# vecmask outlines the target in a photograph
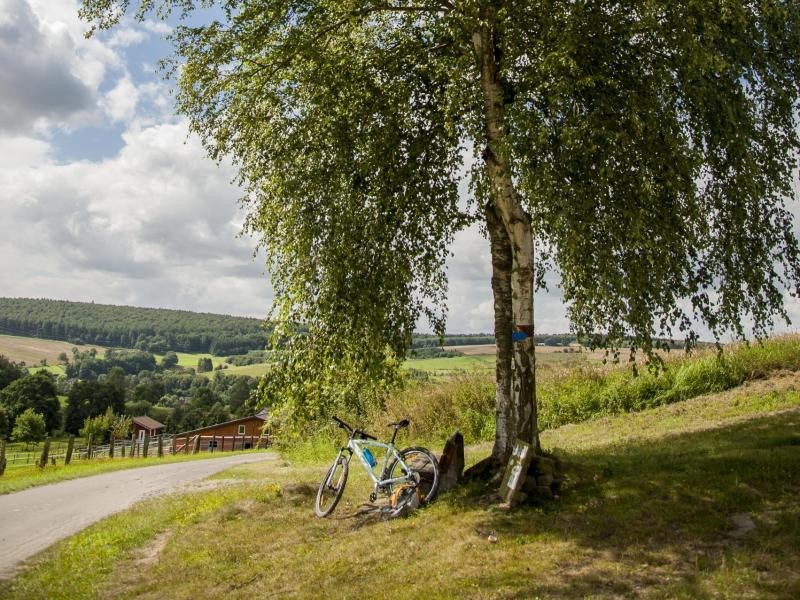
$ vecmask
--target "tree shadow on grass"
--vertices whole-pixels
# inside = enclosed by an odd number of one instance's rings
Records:
[[[551,572],[533,574],[522,578],[508,597],[707,597],[800,598],[800,472],[800,412],[788,412],[716,429],[667,436],[657,441],[635,441],[571,453],[562,453],[571,480],[561,500],[538,508],[521,508],[509,513],[492,513],[483,526],[496,530],[501,539],[524,546],[562,542],[575,549],[574,553],[559,560]],[[483,589],[509,584],[509,571],[490,571],[478,582]]]

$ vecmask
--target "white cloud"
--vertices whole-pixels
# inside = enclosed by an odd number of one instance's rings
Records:
[[[0,251],[4,257],[0,272],[4,295],[41,296],[227,312],[264,316],[272,296],[262,266],[251,261],[253,242],[238,238],[237,190],[230,183],[233,169],[207,161],[197,139],[188,138],[184,123],[155,125],[126,132],[124,149],[115,157],[106,161],[58,164],[49,159],[47,144],[25,138],[3,139],[0,148],[20,157],[16,164],[0,164],[0,210],[6,217],[0,223]]]
[[[126,75],[120,79],[117,83],[100,101],[100,105],[113,122],[128,122],[135,116],[139,93],[138,89],[132,82],[130,78]]]
[[[146,40],[149,35],[144,31],[130,27],[123,26],[113,31],[108,41],[108,46],[115,48],[119,47],[123,48],[139,44]]]
[[[165,36],[173,31],[172,27],[162,21],[156,21],[148,19],[142,22],[142,26],[149,32],[161,36]]]

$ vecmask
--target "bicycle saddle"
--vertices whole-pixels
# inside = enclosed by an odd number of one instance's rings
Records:
[[[400,429],[408,426],[410,422],[408,419],[402,419],[401,421],[395,422],[390,423],[386,426],[391,427],[395,427],[396,429]]]

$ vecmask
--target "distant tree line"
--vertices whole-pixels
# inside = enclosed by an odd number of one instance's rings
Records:
[[[199,358],[197,371],[177,366],[177,358],[167,353],[159,363],[151,353],[142,351],[109,349],[102,358],[93,351],[84,352],[73,351],[72,362],[66,366],[68,375],[78,373],[79,381],[68,380],[64,383],[68,389],[64,428],[67,433],[77,433],[86,419],[106,413],[110,408],[113,413],[134,416],[149,416],[165,424],[167,432],[177,433],[251,414],[255,411],[249,401],[252,393],[258,386],[258,378],[246,376],[228,376],[216,371],[211,377],[197,374],[212,371],[212,361],[206,357]]]
[[[423,347],[421,348],[411,348],[407,353],[407,358],[421,359],[436,358],[452,358],[460,356],[464,356],[462,352],[450,350],[445,350],[439,347]]]
[[[150,352],[135,350],[108,350],[102,358],[93,350],[82,352],[74,348],[72,357],[61,356],[67,375],[56,377],[45,370],[30,375],[25,369],[0,354],[0,439],[35,441],[47,434],[69,433],[78,435],[103,430],[105,436],[113,423],[124,423],[126,418],[147,415],[165,424],[167,432],[177,433],[249,415],[255,411],[249,400],[258,385],[258,378],[243,376],[225,376],[218,371],[209,376],[198,375],[195,371],[177,365],[177,358],[167,353],[159,363]],[[62,408],[58,395],[67,397]]]
[[[263,350],[267,343],[267,335],[259,319],[175,310],[143,308],[43,299],[0,298],[0,333],[23,336],[67,341],[76,345],[91,344],[137,349],[161,354],[168,350],[219,355],[245,354],[251,350]]]
[[[61,407],[58,399],[55,378],[44,370],[34,374],[28,374],[26,370],[0,354],[0,438],[8,438],[13,435],[21,441],[36,441],[30,438],[33,433],[45,433],[57,431],[61,427],[62,421]]]

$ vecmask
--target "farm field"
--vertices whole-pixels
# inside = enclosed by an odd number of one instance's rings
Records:
[[[493,371],[495,367],[495,353],[485,354],[467,354],[463,356],[419,359],[407,359],[403,364],[403,369],[414,369],[434,373],[439,372],[443,373],[461,371],[467,372],[484,371]],[[539,352],[537,347],[537,362],[541,365],[559,365],[564,366],[581,364],[589,360],[602,360],[592,353],[567,353],[560,351]]]
[[[214,476],[217,486],[208,491],[146,501],[42,552],[36,564],[15,580],[0,584],[0,595],[9,598],[98,598],[110,595],[157,599],[169,588],[171,598],[250,596],[318,597],[320,589],[335,590],[348,597],[370,597],[377,588],[388,598],[471,598],[796,598],[800,593],[800,572],[796,550],[800,543],[800,508],[795,497],[800,486],[800,455],[796,452],[800,422],[800,374],[786,372],[734,389],[644,411],[597,419],[545,432],[542,443],[563,459],[569,479],[560,499],[534,507],[500,510],[481,484],[470,484],[442,496],[434,505],[405,520],[385,521],[356,514],[369,489],[365,474],[354,468],[343,498],[331,519],[314,519],[311,506],[328,455],[307,463],[278,462],[238,467]],[[468,465],[487,454],[489,445],[468,447]],[[281,564],[281,568],[263,568],[263,564]]]
[[[219,365],[225,364],[225,358],[227,357],[216,356],[206,353],[195,353],[175,352],[178,358],[178,365],[183,367],[196,368],[200,358],[210,358],[215,369]],[[156,354],[155,356],[158,362],[162,360],[164,356],[163,354]]]
[[[58,376],[64,373],[64,369],[57,364],[59,354],[64,351],[70,356],[74,345],[60,341],[4,335],[0,335],[0,353],[17,362],[25,361],[31,373],[44,369]],[[444,374],[462,372],[489,372],[495,368],[495,349],[493,345],[477,345],[475,346],[454,346],[445,348],[462,352],[464,356],[445,358],[409,359],[402,365],[405,370],[413,369],[433,374]],[[225,363],[226,357],[216,356],[206,353],[194,353],[176,352],[179,366],[196,369],[199,358],[210,358],[215,369],[221,365],[227,367],[219,371],[225,375],[244,375],[254,377],[262,377],[268,369],[267,364],[258,364],[242,366],[232,366]],[[580,364],[586,361],[598,361],[603,359],[602,352],[565,352],[563,347],[537,347],[537,359],[541,365],[555,365],[566,366]],[[101,357],[107,348],[99,346],[80,346],[81,352],[95,347]],[[44,357],[50,364],[45,367],[37,366]],[[156,354],[156,359],[160,362],[164,354]],[[215,371],[204,374],[212,376]]]
[[[36,366],[43,358],[53,366],[57,365],[59,354],[63,352],[70,356],[74,344],[62,341],[6,335],[0,335],[0,353],[13,361],[18,362],[24,361],[29,366]],[[97,349],[98,354],[105,353],[106,347],[91,345],[77,346],[82,351],[87,351],[93,348]]]

